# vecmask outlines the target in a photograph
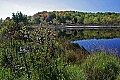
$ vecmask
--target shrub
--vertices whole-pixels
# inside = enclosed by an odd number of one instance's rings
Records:
[[[111,55],[107,55],[106,53],[97,53],[93,55],[94,56],[88,57],[88,59],[82,64],[82,68],[85,73],[87,79],[90,80],[115,80],[120,70],[120,66],[118,61],[115,57]]]

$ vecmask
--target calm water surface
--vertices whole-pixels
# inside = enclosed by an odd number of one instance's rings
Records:
[[[94,52],[100,51],[100,52],[104,51],[108,53],[113,52],[111,53],[119,54],[120,56],[120,38],[115,38],[111,39],[95,39],[81,40],[77,40],[72,43],[75,43],[80,44],[78,45],[82,47],[83,46],[86,50]]]

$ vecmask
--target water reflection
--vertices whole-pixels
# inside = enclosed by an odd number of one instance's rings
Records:
[[[82,47],[83,46],[86,50],[94,52],[100,51],[101,52],[106,51],[104,52],[111,53],[120,54],[120,38],[115,38],[111,39],[95,39],[81,40],[73,41],[73,43],[75,43],[80,44],[78,45]]]

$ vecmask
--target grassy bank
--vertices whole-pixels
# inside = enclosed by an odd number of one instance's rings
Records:
[[[77,32],[71,31],[64,32],[60,31],[57,31],[57,32],[48,28],[45,29],[39,28],[33,30],[29,30],[24,26],[25,27],[21,26],[23,28],[16,30],[13,29],[15,28],[9,25],[9,27],[5,27],[0,29],[0,79],[3,80],[107,80],[105,79],[113,80],[117,79],[119,80],[120,64],[119,62],[120,60],[119,58],[112,55],[109,55],[105,53],[91,53],[82,49],[77,46],[79,45],[74,45],[68,42],[67,40],[71,40],[78,39],[97,37],[101,38],[106,36],[106,38],[111,35],[113,37],[119,37],[119,31],[113,31],[109,32],[103,31],[75,31]]]

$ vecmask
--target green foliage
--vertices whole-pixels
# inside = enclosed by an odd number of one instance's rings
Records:
[[[66,80],[70,80],[70,76],[67,75],[71,75],[67,72],[70,70],[67,70],[66,66],[67,66],[63,56],[65,56],[61,54],[64,54],[64,49],[60,43],[56,40],[56,36],[55,32],[48,28],[46,29],[39,28],[35,30],[30,32],[29,34],[30,36],[28,39],[24,41],[24,39],[17,40],[17,39],[6,37],[7,38],[2,37],[7,40],[4,41],[4,43],[1,43],[0,48],[0,68],[1,72],[0,74],[1,79],[10,80],[24,80],[28,79],[35,80],[59,80],[63,79]],[[24,26],[22,29],[23,32],[27,29]],[[75,74],[77,72],[74,72],[74,76]],[[23,35],[25,34],[21,34]],[[71,76],[72,78],[72,75]]]
[[[45,28],[38,28],[25,26],[27,23],[27,16],[22,14],[23,13],[19,12],[15,14],[13,12],[13,20],[9,21],[6,21],[2,22],[2,28],[0,28],[0,79],[3,80],[56,80],[77,80],[94,79],[115,79],[120,69],[118,60],[114,57],[110,55],[96,53],[96,54],[92,56],[88,52],[78,47],[78,45],[71,45],[70,43],[66,43],[66,41],[71,40],[77,39],[98,38],[103,38],[110,37],[108,38],[116,37],[120,37],[119,32],[120,34],[119,29],[117,32],[116,30],[112,31],[97,31],[81,30],[83,31],[75,30],[71,30],[63,31],[65,30],[57,31],[53,30],[55,29],[50,29],[49,27]],[[61,25],[68,24],[83,24],[85,14],[84,13],[74,12],[75,11],[71,12],[67,11],[69,12],[52,12],[48,15],[47,12],[39,13],[37,14],[45,14],[40,16],[42,17],[37,17],[36,20],[38,20],[38,24],[43,23],[41,25],[55,24],[58,25],[63,24]],[[92,17],[89,19],[96,24],[100,24],[96,22],[98,18],[92,19],[95,17]],[[85,60],[88,55],[92,57],[90,57],[86,60]],[[81,68],[78,66],[82,64],[80,63],[83,63]],[[109,18],[109,21],[111,21],[111,18]],[[87,24],[91,24],[91,21],[90,22]],[[118,17],[118,21],[119,23],[119,19]],[[118,78],[119,80],[119,75]]]
[[[14,22],[15,22],[17,27],[19,27],[19,23],[22,22],[25,24],[23,25],[27,25],[27,15],[24,15],[20,12],[15,13],[17,14],[13,13],[12,14],[12,18]]]
[[[10,75],[10,69],[0,68],[0,79],[3,80],[12,80],[9,78],[13,76]]]
[[[107,12],[103,13],[97,12],[99,13],[87,13],[75,11],[60,11],[48,12],[44,11],[46,12],[40,12],[34,15],[36,19],[37,18],[41,18],[41,17],[43,18],[39,20],[44,21],[45,19],[47,23],[51,25],[53,22],[56,26],[56,24],[59,25],[63,25],[61,24],[68,25],[106,25],[104,26],[111,25],[109,26],[114,25],[112,26],[116,25],[120,25],[120,14],[118,13],[113,13]]]
[[[120,72],[119,74],[116,79],[116,80],[120,80]]]
[[[82,73],[82,71],[78,65],[68,65],[66,68],[69,78],[68,80],[85,80],[85,75],[83,71]]]
[[[108,55],[105,53],[97,53],[92,56],[88,57],[88,59],[82,64],[82,68],[85,73],[87,79],[92,80],[115,80],[117,76],[119,73],[120,69],[120,65],[116,57],[112,56],[113,55]]]

